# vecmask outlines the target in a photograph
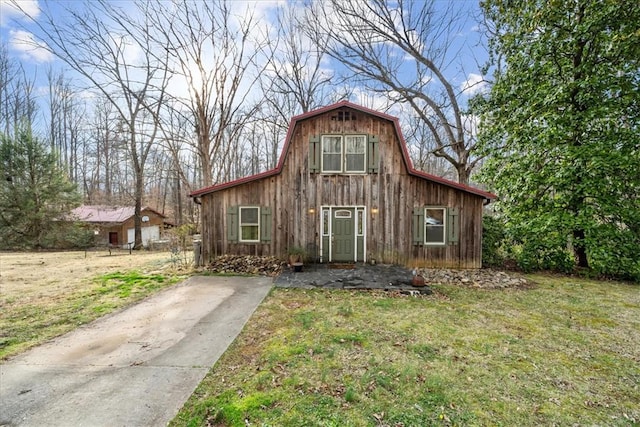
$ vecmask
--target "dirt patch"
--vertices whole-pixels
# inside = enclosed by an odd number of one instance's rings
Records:
[[[128,251],[113,251],[111,255],[106,251],[102,252],[91,252],[76,251],[72,252],[0,252],[0,306],[8,302],[14,303],[18,300],[40,300],[55,299],[60,296],[76,290],[84,285],[89,278],[112,272],[136,270],[147,271],[158,270],[170,260],[169,252],[133,252],[130,256]]]

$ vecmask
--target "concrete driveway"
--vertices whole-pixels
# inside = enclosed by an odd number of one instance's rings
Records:
[[[194,277],[123,311],[105,317],[16,357],[0,366],[0,425],[43,426],[163,426],[172,419],[208,371],[239,333],[251,315],[270,290],[272,283],[271,278],[221,277]]]

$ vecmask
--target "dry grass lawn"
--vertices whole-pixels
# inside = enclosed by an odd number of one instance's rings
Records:
[[[130,255],[128,251],[113,251],[111,255],[106,251],[35,252],[0,252],[0,359],[10,356],[114,310],[141,299],[151,293],[178,280],[171,270],[171,258],[168,252],[135,251]],[[136,271],[137,277],[112,277],[117,273],[126,274]],[[121,291],[125,280],[128,292]],[[165,276],[170,276],[174,279],[165,280]]]
[[[169,254],[165,252],[152,252],[146,251],[134,252],[130,256],[128,251],[112,251],[112,256],[106,251],[37,252],[0,252],[0,287],[2,303],[9,299],[15,303],[27,300],[33,301],[38,300],[45,304],[49,301],[59,299],[62,295],[70,293],[85,285],[88,279],[97,276],[118,271],[127,271],[140,269],[157,270],[169,260]]]

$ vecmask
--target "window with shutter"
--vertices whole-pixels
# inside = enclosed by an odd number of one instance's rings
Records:
[[[239,207],[240,242],[258,242],[260,235],[260,207]]]
[[[368,135],[323,135],[320,140],[320,169],[322,173],[338,174],[341,173],[365,173],[373,168],[368,163],[377,164],[377,160],[366,156],[369,150]],[[310,168],[315,171],[315,157],[310,157]],[[316,149],[317,143],[313,149]]]
[[[425,245],[445,245],[447,242],[446,228],[447,210],[446,208],[441,208],[427,207],[425,210]]]
[[[414,245],[441,246],[453,244],[457,244],[459,240],[459,208],[455,207],[450,208],[426,206],[428,207],[414,207],[412,225],[412,240]]]

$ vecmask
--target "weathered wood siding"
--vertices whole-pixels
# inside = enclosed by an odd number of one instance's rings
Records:
[[[203,257],[205,261],[226,253],[285,256],[289,246],[305,247],[312,258],[318,259],[321,234],[321,206],[366,206],[367,259],[375,258],[377,262],[404,264],[410,266],[472,268],[481,268],[482,197],[435,182],[408,174],[393,122],[349,108],[343,108],[298,121],[292,133],[287,155],[280,174],[202,195],[202,221]],[[350,133],[376,135],[379,139],[378,173],[342,175],[309,173],[309,141],[312,136]],[[460,234],[458,243],[441,247],[425,246],[414,246],[412,239],[412,209],[424,206],[459,207]],[[272,214],[272,239],[265,243],[228,243],[226,230],[226,211],[228,206],[270,206]],[[348,111],[356,120],[337,120],[338,111]],[[378,208],[378,213],[372,213],[371,208]]]

